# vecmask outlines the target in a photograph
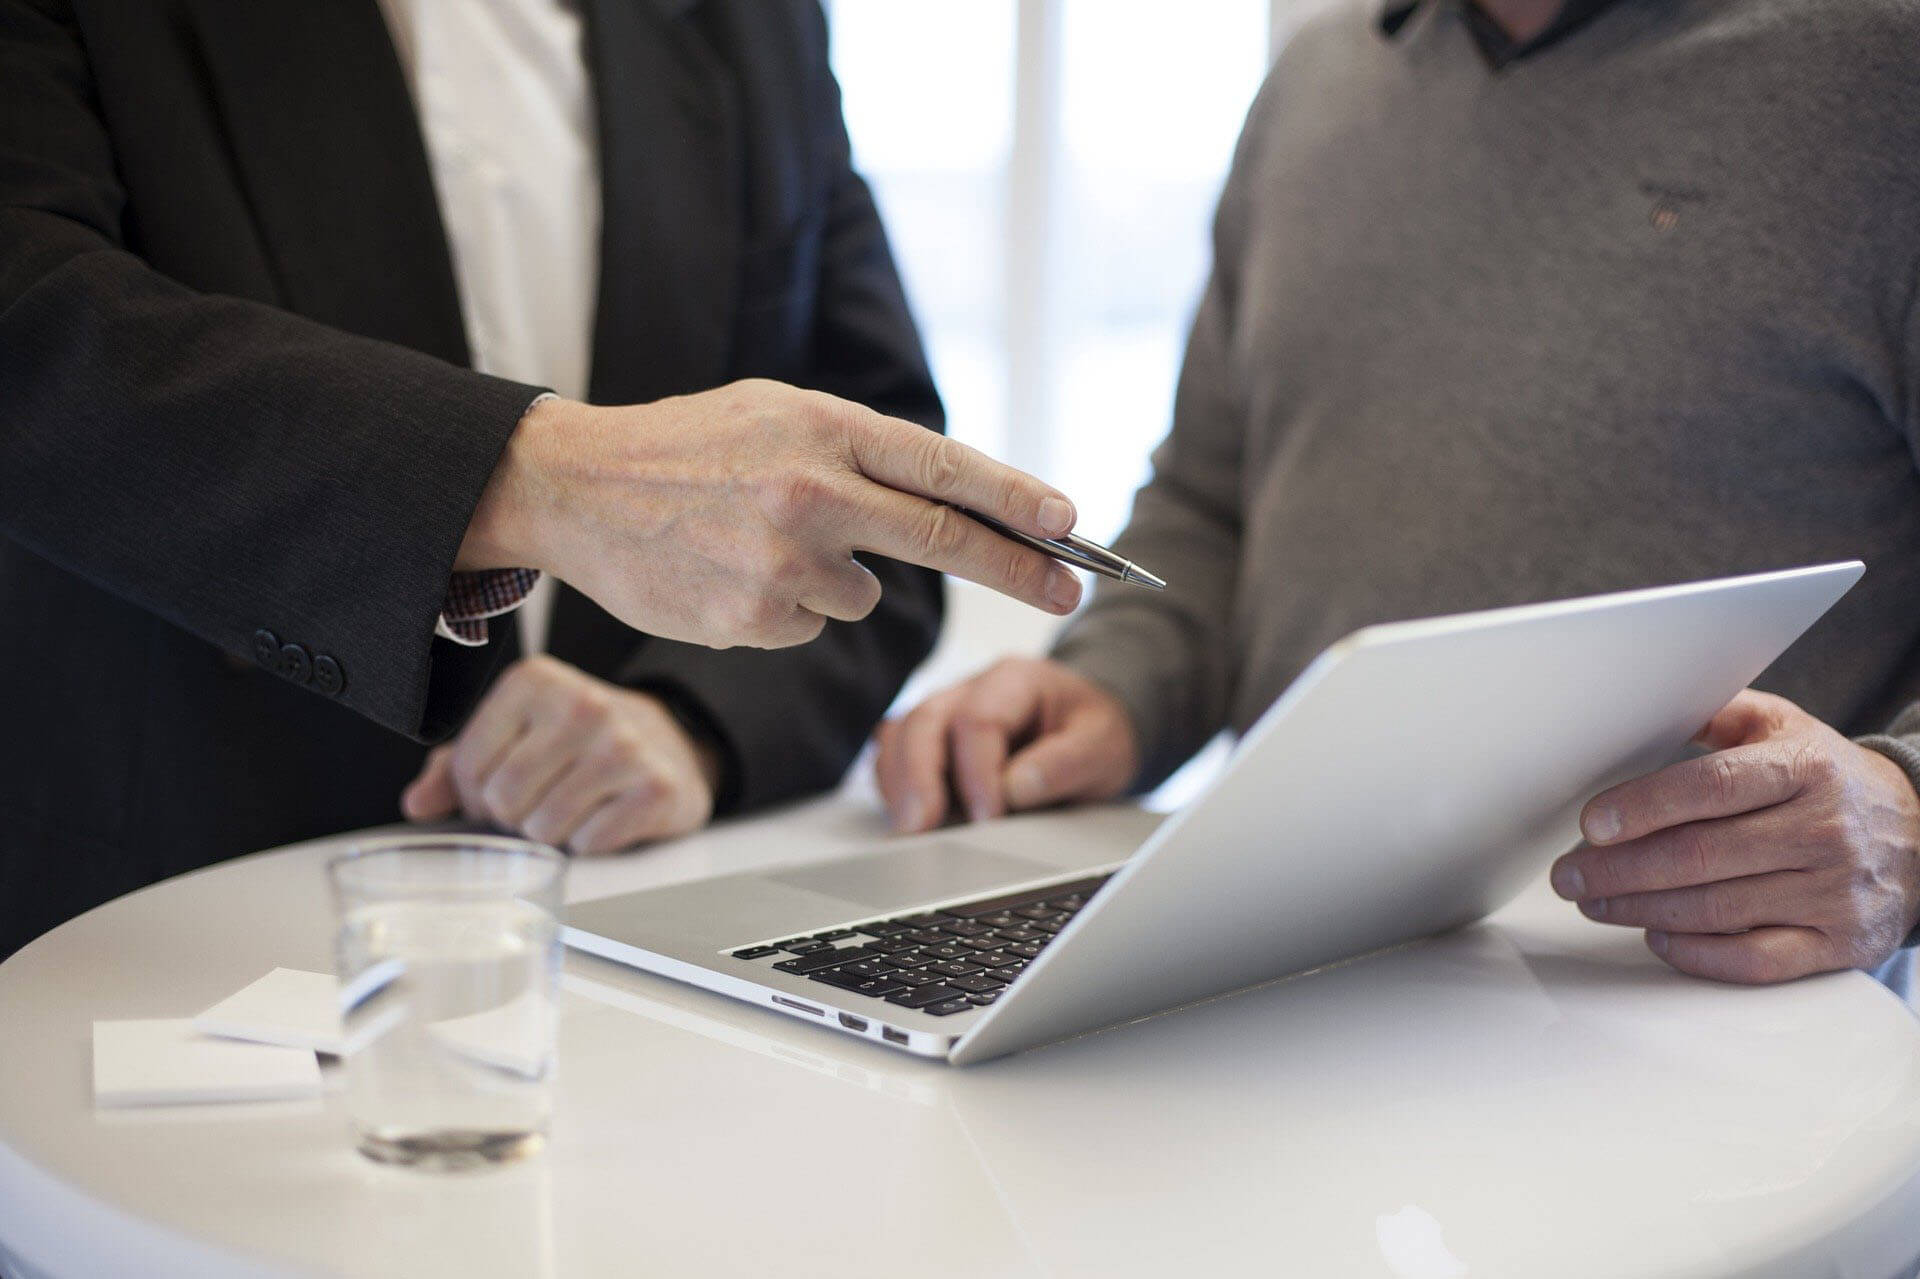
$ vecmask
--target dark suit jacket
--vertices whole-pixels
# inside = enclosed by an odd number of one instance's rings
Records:
[[[475,651],[431,638],[458,545],[504,442],[537,390],[471,372],[424,145],[376,0],[0,0],[0,757],[0,957],[63,918],[146,882],[249,850],[397,818],[397,797],[430,742],[455,730],[515,646],[511,634]],[[589,62],[597,95],[606,207],[591,398],[634,403],[759,375],[817,387],[938,428],[941,414],[871,198],[851,166],[820,13],[811,0],[587,0]],[[635,634],[574,593],[562,593],[551,628],[551,651],[604,678],[676,690],[717,729],[732,758],[739,806],[762,805],[833,784],[936,631],[940,590],[933,574],[881,561],[885,598],[873,617],[794,651],[706,650]]]

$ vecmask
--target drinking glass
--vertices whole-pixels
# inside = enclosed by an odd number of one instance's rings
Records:
[[[549,1126],[555,1065],[555,1023],[560,954],[558,923],[566,859],[550,847],[503,836],[420,834],[365,840],[328,864],[338,919],[336,953],[346,1036],[347,1104],[359,1150],[376,1161],[437,1169],[472,1168],[518,1159],[540,1149]]]

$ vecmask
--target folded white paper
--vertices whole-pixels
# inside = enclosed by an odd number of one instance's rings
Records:
[[[544,1074],[553,1058],[554,1028],[551,1000],[531,993],[524,993],[506,1003],[477,1014],[431,1023],[428,1029],[441,1046],[480,1064],[502,1069],[532,1079]]]
[[[303,1049],[341,1056],[351,1047],[344,1039],[338,983],[333,975],[278,968],[193,1018],[193,1026],[203,1034]]]
[[[106,1107],[285,1099],[318,1096],[322,1085],[314,1051],[210,1037],[199,1034],[189,1019],[94,1021],[92,1030],[95,1105]]]

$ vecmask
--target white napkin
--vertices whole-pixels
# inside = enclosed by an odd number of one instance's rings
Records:
[[[346,1042],[342,1022],[338,981],[333,975],[281,968],[276,969],[192,1019],[194,1028],[207,1035],[310,1050],[340,1057],[357,1045]]]
[[[321,1077],[313,1050],[250,1043],[202,1036],[188,1019],[97,1021],[92,1024],[95,1105],[107,1107],[303,1098],[320,1095]]]

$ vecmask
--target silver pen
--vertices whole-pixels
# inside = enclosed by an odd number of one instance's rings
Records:
[[[1116,581],[1134,583],[1156,590],[1165,590],[1166,581],[1100,544],[1071,533],[1061,539],[1046,539],[1029,535],[973,510],[955,507],[964,514],[1001,535],[1065,563]]]

